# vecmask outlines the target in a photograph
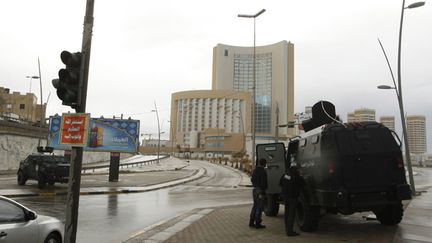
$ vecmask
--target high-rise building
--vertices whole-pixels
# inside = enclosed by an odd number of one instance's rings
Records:
[[[393,116],[381,116],[380,119],[380,123],[381,123],[387,127],[391,130],[395,131],[395,117]]]
[[[427,149],[426,138],[426,120],[425,116],[417,115],[412,115],[406,117],[407,128],[409,149],[410,149],[410,153],[415,154],[422,154],[426,153]]]
[[[280,137],[292,136],[295,133],[293,128],[277,130],[278,125],[287,123],[294,120],[294,45],[286,41],[282,41],[277,43],[265,46],[256,46],[255,63],[254,56],[253,47],[244,47],[219,44],[213,49],[213,65],[212,90],[219,90],[248,91],[253,98],[254,86],[256,87],[255,105],[254,108],[256,140],[268,141],[275,138],[276,134]],[[254,75],[256,81],[256,85],[254,85]]]
[[[347,114],[347,121],[348,123],[353,122],[361,122],[372,121],[376,121],[375,114],[375,109],[361,108],[360,109],[353,110],[355,111]]]

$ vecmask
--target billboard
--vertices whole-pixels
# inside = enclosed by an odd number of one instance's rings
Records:
[[[88,138],[84,148],[85,151],[112,152],[122,152],[133,153],[137,152],[140,124],[139,120],[125,119],[116,119],[92,118],[89,121],[88,127],[86,134]],[[63,117],[59,116],[50,116],[49,137],[49,146],[53,147],[60,150],[67,150],[71,149],[71,144],[62,143],[61,138],[62,129],[64,129],[64,122],[65,116],[71,114],[64,114]]]

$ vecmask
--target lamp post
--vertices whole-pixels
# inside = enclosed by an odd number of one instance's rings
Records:
[[[412,168],[412,166],[409,147],[408,140],[406,125],[405,121],[403,104],[402,97],[400,91],[401,90],[396,88],[398,87],[393,87],[386,85],[380,85],[376,87],[379,89],[395,89],[396,94],[398,101],[401,119],[402,128],[403,132],[403,137],[405,148],[405,158],[407,165],[409,177],[412,193],[414,195],[416,194]]]
[[[239,14],[238,13],[238,17],[243,18],[253,18],[254,22],[254,27],[253,48],[253,86],[252,90],[253,94],[252,93],[253,98],[252,111],[251,127],[252,131],[252,154],[251,159],[252,165],[252,169],[254,169],[255,165],[255,145],[256,141],[255,120],[255,115],[256,93],[256,18],[266,11],[267,10],[263,9],[253,15]]]
[[[168,121],[170,124],[170,131],[171,147],[171,157],[174,157],[174,140],[173,131],[172,126],[174,125],[170,122],[172,121]]]
[[[29,93],[31,93],[32,85],[32,80],[35,79],[39,79],[39,76],[26,76],[26,78],[30,79],[30,82]],[[27,120],[31,120],[30,111],[30,105],[27,109]]]
[[[160,134],[161,136],[160,130],[160,126],[158,112],[156,104],[156,102],[154,102],[155,109],[150,112],[155,112],[156,114],[158,126],[158,139],[157,156],[157,164],[161,163],[160,162],[159,158],[160,152]]]
[[[31,93],[32,79],[39,79],[39,76],[26,76],[26,78],[30,79],[30,84],[29,93]]]
[[[44,118],[44,113],[46,113],[46,106],[44,110],[43,106],[43,102],[42,89],[42,79],[40,65],[40,60],[38,56],[38,67],[39,75],[40,93],[40,127],[39,131],[40,135],[42,133],[42,129],[43,123],[45,119]],[[40,148],[41,144],[41,140],[39,135],[38,145]],[[47,142],[48,144],[48,140],[47,138]]]
[[[411,186],[412,194],[416,196],[415,185],[413,175],[412,166],[409,147],[408,140],[406,124],[404,114],[403,100],[402,91],[401,65],[401,50],[402,32],[404,12],[405,9],[410,9],[419,7],[423,6],[426,2],[416,2],[405,7],[405,0],[402,1],[402,6],[400,24],[399,32],[398,55],[398,80],[397,87],[390,67],[389,65],[395,87],[391,87],[386,85],[382,85],[378,86],[378,89],[395,89],[399,105],[403,133],[405,148],[405,154],[407,165],[409,175],[409,179]],[[385,56],[387,57],[384,51]]]

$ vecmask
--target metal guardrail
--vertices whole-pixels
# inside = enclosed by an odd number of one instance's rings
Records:
[[[155,162],[159,160],[156,158],[151,160],[135,162],[123,163],[124,164],[120,163],[119,166],[121,168],[125,168],[123,167],[129,168],[129,166],[134,167],[138,167],[143,165],[147,165],[155,163]],[[105,164],[103,165],[89,166],[83,167],[81,171],[82,173],[86,173],[86,171],[90,171],[95,172],[96,169],[109,168],[110,165],[109,164]],[[165,159],[169,157],[169,155],[163,155],[165,156],[160,156],[159,159],[160,160]]]

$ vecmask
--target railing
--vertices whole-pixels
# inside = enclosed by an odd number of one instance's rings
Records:
[[[125,168],[123,167],[129,168],[129,166],[134,167],[140,167],[143,165],[147,165],[152,164],[158,161],[158,160],[156,157],[155,159],[144,161],[134,162],[124,163],[120,163],[119,166],[121,168]],[[110,168],[108,167],[111,165],[107,164],[103,164],[105,165],[87,166],[82,168],[82,173],[86,173],[86,171],[90,171],[95,172],[96,169]],[[159,157],[159,160],[165,159],[169,157],[169,155],[164,155]]]

